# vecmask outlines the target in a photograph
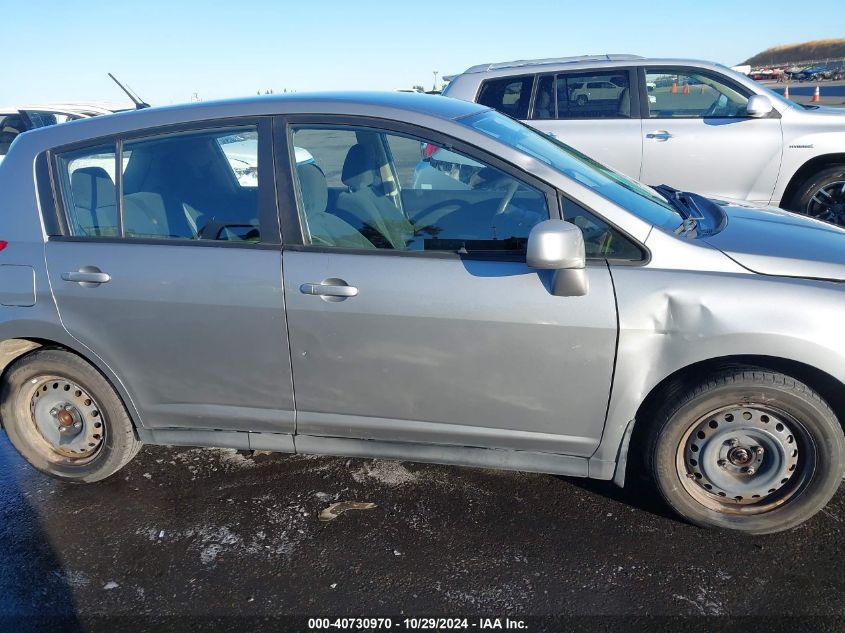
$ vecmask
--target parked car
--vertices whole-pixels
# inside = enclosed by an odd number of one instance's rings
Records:
[[[845,224],[845,194],[841,191],[845,178],[845,111],[794,104],[746,76],[719,65],[701,61],[646,59],[628,54],[477,65],[450,79],[444,95],[486,105],[528,123],[629,176],[650,184],[665,184],[706,195],[776,205],[837,224]],[[616,99],[597,104],[578,101],[564,86],[611,79],[618,86],[624,85]],[[510,98],[506,101],[501,96],[506,89]]]
[[[133,109],[135,107],[119,103],[78,103],[21,106],[9,107],[0,107],[0,161],[2,161],[12,142],[20,133],[36,128],[118,111]]]
[[[269,97],[151,109],[34,130],[19,137],[0,171],[0,352],[0,418],[11,442],[35,468],[66,481],[95,482],[116,473],[147,443],[391,458],[545,472],[625,482],[627,474],[647,473],[672,509],[696,524],[763,534],[793,527],[819,511],[837,490],[845,464],[845,438],[842,431],[845,352],[838,316],[845,307],[845,230],[775,209],[753,209],[663,187],[653,190],[490,108],[438,96],[383,93]],[[446,149],[474,164],[464,172],[442,173],[459,186],[413,186],[421,146]],[[243,183],[222,147],[253,137],[257,180]],[[300,163],[296,147],[312,158]]]

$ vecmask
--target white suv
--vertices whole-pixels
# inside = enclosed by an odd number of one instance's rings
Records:
[[[845,226],[845,110],[800,105],[787,100],[745,76],[713,62],[677,59],[648,59],[631,55],[595,56],[521,61],[473,66],[460,75],[450,77],[444,95],[490,106],[541,130],[629,176],[652,185],[663,184],[712,196],[778,205]]]

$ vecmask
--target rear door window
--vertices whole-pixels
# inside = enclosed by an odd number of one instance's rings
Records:
[[[539,79],[532,119],[576,119],[629,118],[636,117],[636,108],[632,108],[632,100],[637,99],[630,89],[630,74],[628,69],[616,69],[599,72],[583,73],[569,73],[543,76]]]
[[[510,77],[488,80],[482,83],[477,100],[479,104],[495,109],[514,118],[523,120],[528,118],[528,112],[534,79],[534,74],[516,77]]]
[[[62,199],[70,234],[74,236],[227,241],[255,243],[260,241],[258,190],[258,168],[257,127],[248,127],[184,132],[130,140],[123,143],[59,154],[57,161],[62,187]]]

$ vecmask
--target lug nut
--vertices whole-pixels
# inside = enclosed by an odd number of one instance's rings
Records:
[[[756,471],[756,469],[752,466],[745,468],[745,473],[749,475],[753,475]]]
[[[73,424],[74,428],[81,428],[81,422],[78,421]]]
[[[756,446],[754,450],[757,456],[761,456],[764,454],[764,450],[763,447],[759,446]]]
[[[738,439],[732,438],[729,441],[728,439],[728,444],[733,447],[737,446],[739,443]]]
[[[57,415],[58,411],[56,408],[54,408],[50,410],[50,415],[54,417]]]
[[[718,460],[717,465],[722,468],[725,468],[727,465],[727,461],[723,459],[719,459],[721,460]]]

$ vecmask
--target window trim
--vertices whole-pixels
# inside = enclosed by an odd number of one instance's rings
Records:
[[[604,67],[593,69],[575,69],[541,73],[537,74],[531,101],[527,122],[540,121],[546,122],[569,121],[618,121],[639,120],[642,116],[640,90],[634,88],[640,84],[636,67],[622,66],[624,67]],[[604,117],[594,117],[560,118],[558,110],[557,98],[555,100],[555,117],[548,119],[538,119],[534,118],[537,93],[540,81],[544,78],[551,76],[554,86],[558,77],[564,76],[589,74],[593,72],[597,73],[615,73],[620,74],[624,72],[628,78],[628,88],[631,99],[631,115],[627,117],[620,116]]]
[[[391,249],[354,249],[308,245],[304,243],[304,228],[299,216],[299,203],[294,170],[296,163],[291,161],[292,151],[292,126],[324,127],[328,129],[343,128],[368,128],[378,131],[409,136],[434,143],[467,155],[493,167],[540,192],[545,197],[549,219],[560,219],[560,208],[557,198],[558,192],[554,187],[494,155],[471,144],[436,130],[394,120],[367,116],[348,115],[294,114],[290,115],[279,115],[274,126],[274,145],[276,149],[276,178],[278,197],[282,212],[280,217],[283,237],[283,247],[296,251],[380,255],[491,260],[496,261],[525,261],[525,254],[521,252],[476,251],[465,255],[450,251],[402,251]]]
[[[41,209],[48,240],[76,242],[107,242],[124,244],[214,246],[254,249],[259,248],[279,248],[281,244],[278,209],[274,184],[275,180],[274,152],[271,116],[240,116],[158,126],[105,135],[55,147],[42,153],[43,166],[41,170],[35,170],[40,193],[49,181],[51,196],[40,201]],[[217,129],[224,130],[243,127],[255,127],[258,133],[258,213],[261,241],[256,243],[222,240],[195,240],[187,238],[137,238],[93,236],[74,236],[70,234],[67,212],[64,203],[59,159],[62,154],[110,145],[115,148],[116,175],[120,173],[122,147],[124,143],[174,134],[209,131]],[[122,235],[123,204],[122,193],[122,177],[117,177],[115,184],[119,226]]]

